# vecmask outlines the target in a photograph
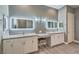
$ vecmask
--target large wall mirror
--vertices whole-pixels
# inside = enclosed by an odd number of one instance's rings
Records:
[[[35,25],[33,24],[35,24],[33,19],[21,18],[16,18],[12,17],[11,19],[10,17],[10,29],[13,30],[25,30],[23,29],[28,30],[32,30],[36,27],[34,27]]]

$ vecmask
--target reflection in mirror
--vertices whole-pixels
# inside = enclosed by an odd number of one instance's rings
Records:
[[[57,22],[52,23],[54,24],[53,27],[53,28],[57,28]]]
[[[63,23],[61,21],[59,24],[59,28],[63,28]]]
[[[32,25],[34,25],[33,20],[21,19],[16,18],[18,19],[16,19],[12,18],[11,21],[11,28],[14,29],[28,29],[26,28],[31,29],[35,27]]]
[[[56,29],[57,27],[57,21],[47,21],[47,28],[50,29]]]
[[[33,19],[21,18],[11,17],[10,20],[10,30],[34,30],[35,28],[35,24]]]

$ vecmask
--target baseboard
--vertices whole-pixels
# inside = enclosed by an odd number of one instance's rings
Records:
[[[68,42],[64,42],[64,44],[70,44]]]
[[[74,41],[70,42],[64,42],[64,44],[69,44],[73,42]]]
[[[75,40],[72,42],[79,43],[79,41],[77,40]]]

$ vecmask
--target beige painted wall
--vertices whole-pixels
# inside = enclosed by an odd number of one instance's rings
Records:
[[[75,10],[75,39],[79,41],[79,8],[78,8],[76,9]]]

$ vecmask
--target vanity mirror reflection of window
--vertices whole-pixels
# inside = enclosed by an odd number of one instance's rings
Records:
[[[59,21],[58,24],[58,30],[60,31],[64,31],[64,25],[62,21]]]
[[[63,28],[64,26],[63,22],[62,21],[58,21],[58,26],[59,28]]]
[[[47,25],[46,23],[47,29],[57,29],[57,21],[47,21]]]
[[[62,28],[63,28],[63,23],[59,23],[59,27]]]
[[[26,29],[30,30],[28,29],[34,29],[34,21],[33,20],[29,20],[25,18],[16,18],[18,19],[13,18],[12,17],[11,22],[10,26],[11,24],[10,28],[15,30],[18,29],[18,30],[23,29],[28,30]]]

